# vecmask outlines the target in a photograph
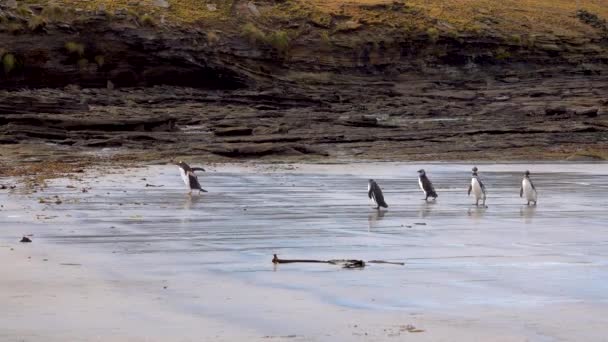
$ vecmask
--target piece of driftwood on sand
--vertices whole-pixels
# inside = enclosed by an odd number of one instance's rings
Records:
[[[339,259],[325,260],[303,259],[281,259],[274,253],[272,261],[275,264],[298,263],[324,263],[336,265],[340,265],[344,268],[362,268],[371,263],[382,264],[403,265],[406,263],[400,262],[394,262],[379,260],[372,260],[366,262],[362,260],[352,259]]]

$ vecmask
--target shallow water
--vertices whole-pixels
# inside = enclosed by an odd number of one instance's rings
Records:
[[[14,231],[33,232],[37,239],[114,259],[112,266],[100,263],[101,271],[162,278],[175,283],[205,282],[205,274],[217,276],[225,282],[239,282],[251,287],[283,289],[340,307],[365,310],[436,311],[457,313],[470,307],[526,308],[558,303],[606,303],[608,299],[608,211],[608,164],[499,164],[477,165],[488,190],[487,208],[475,208],[473,197],[466,197],[471,165],[439,164],[423,165],[440,195],[436,202],[426,203],[418,187],[416,171],[421,165],[386,163],[379,164],[299,166],[294,169],[219,167],[201,175],[201,184],[210,192],[189,198],[175,166],[155,166],[121,175],[113,174],[87,179],[83,183],[67,180],[55,181],[47,190],[28,199],[21,195],[0,195],[5,204],[0,220]],[[260,320],[246,308],[251,303],[234,303],[228,306],[212,301],[191,301],[197,289],[185,287],[171,305],[193,312],[211,311],[216,315],[243,320],[256,327],[271,323]],[[324,264],[271,264],[273,252],[286,259],[378,259],[406,262],[405,266],[372,264],[361,270],[347,270]],[[539,194],[538,206],[529,208],[519,196],[519,184],[524,169],[529,169]],[[389,209],[379,212],[373,209],[366,192],[368,178],[374,178],[383,189]],[[37,197],[61,197],[62,204],[39,204]],[[79,191],[82,186],[92,187],[86,194]],[[68,184],[77,184],[77,189],[65,188]],[[146,187],[147,183],[163,187]]]

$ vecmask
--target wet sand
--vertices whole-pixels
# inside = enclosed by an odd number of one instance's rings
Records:
[[[466,194],[471,164],[428,164],[379,163],[339,165],[222,165],[209,168],[200,181],[209,193],[189,198],[175,166],[154,166],[120,172],[125,174],[88,175],[81,180],[57,179],[39,194],[0,191],[0,256],[4,261],[0,271],[0,301],[5,313],[0,321],[0,340],[53,341],[76,340],[173,340],[372,341],[409,338],[426,341],[479,340],[508,341],[603,340],[608,322],[607,212],[608,164],[482,164],[477,166],[488,189],[488,208],[475,208]],[[405,266],[375,264],[356,271],[323,264],[271,264],[272,253],[290,259],[380,259],[406,262]],[[528,168],[539,191],[538,207],[527,207],[518,195],[521,172]],[[417,184],[416,170],[424,166],[440,195],[435,203],[425,203]],[[389,210],[377,213],[367,199],[366,179],[375,178],[384,191]],[[33,234],[31,245],[17,242],[23,234]]]

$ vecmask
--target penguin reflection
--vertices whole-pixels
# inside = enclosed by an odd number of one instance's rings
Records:
[[[388,211],[383,211],[377,210],[379,211],[374,211],[369,214],[368,217],[368,226],[369,230],[376,227],[378,222],[382,220],[386,214],[387,212]]]
[[[536,206],[531,206],[525,205],[520,208],[520,217],[524,218],[524,223],[531,223],[533,219],[536,214]]]
[[[419,208],[418,214],[419,218],[425,218],[429,216],[431,214],[434,203],[435,202],[426,202],[426,201],[420,205]]]
[[[486,208],[476,207],[472,208],[469,208],[467,212],[467,216],[476,222],[483,218],[483,217],[485,214]]]
[[[187,196],[185,201],[183,205],[183,209],[188,210],[190,209],[203,198],[199,196]]]

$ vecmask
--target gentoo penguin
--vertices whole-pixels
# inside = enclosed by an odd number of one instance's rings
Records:
[[[477,173],[478,170],[476,166],[472,170],[472,174],[471,183],[468,189],[468,195],[470,196],[472,190],[476,200],[476,207],[481,198],[483,202],[482,204],[485,208],[486,194],[486,190],[484,185],[479,177]]]
[[[191,168],[189,165],[182,161],[175,164],[179,167],[181,176],[185,184],[190,190],[189,194],[192,194],[192,190],[198,190],[200,194],[200,192],[208,192],[202,188],[197,177],[194,172],[197,171],[206,171],[202,168],[198,167]]]
[[[387,208],[388,206],[385,201],[383,195],[382,191],[378,185],[373,179],[369,179],[368,184],[368,197],[373,200],[376,205],[377,205],[376,209],[379,210],[381,206],[382,207]]]
[[[530,204],[530,202],[534,202],[534,205],[538,204],[537,203],[537,192],[529,176],[530,172],[529,171],[525,171],[520,190],[520,197],[524,197],[522,196],[525,195],[527,202],[528,207]]]
[[[427,202],[429,197],[433,197],[434,201],[438,196],[434,189],[434,188],[431,182],[426,175],[424,169],[419,169],[421,170],[418,170],[419,175],[418,179],[420,187],[425,194],[425,199],[423,199]]]

